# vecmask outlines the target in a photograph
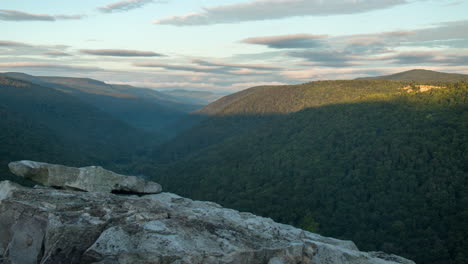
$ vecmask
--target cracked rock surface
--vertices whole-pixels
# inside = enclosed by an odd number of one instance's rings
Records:
[[[293,264],[333,264],[337,263],[362,264],[414,264],[414,262],[400,257],[379,252],[368,253],[359,251],[353,242],[324,237],[289,226],[277,223],[270,219],[261,217],[224,208],[215,203],[190,200],[170,193],[164,193],[142,196],[125,196],[107,193],[39,188],[26,188],[8,181],[0,182],[0,263],[83,263],[120,264],[141,263],[164,264],[238,263]]]

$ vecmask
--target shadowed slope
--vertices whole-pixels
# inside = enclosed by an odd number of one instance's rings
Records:
[[[211,200],[236,209],[250,211],[327,235],[354,240],[363,249],[388,251],[415,259],[417,263],[464,263],[467,257],[465,251],[468,244],[467,235],[468,180],[468,84],[452,84],[446,89],[407,93],[389,88],[388,93],[364,93],[359,97],[339,95],[350,101],[307,108],[301,111],[283,115],[234,114],[213,116],[202,122],[203,130],[198,125],[189,134],[193,136],[188,142],[196,146],[183,155],[177,156],[178,144],[172,154],[178,159],[165,165],[158,164],[145,173],[151,174],[169,190],[197,199]],[[209,141],[213,134],[203,137],[209,132],[220,135],[216,142],[198,144],[204,140]],[[338,90],[346,89],[346,82],[334,82]],[[260,102],[256,105],[260,111],[267,105]],[[232,124],[225,131],[221,130],[225,123]],[[248,119],[252,124],[248,129],[244,127]],[[287,100],[283,105],[296,105]],[[387,89],[375,87],[376,91],[383,91]],[[263,121],[254,122],[253,117]],[[330,95],[327,100],[337,98]],[[321,97],[329,90],[324,89]],[[391,88],[395,82],[388,82]],[[238,100],[235,104],[246,103]]]
[[[36,160],[45,160],[58,161],[67,164],[70,160],[65,158],[63,160],[50,157],[61,156],[67,157],[70,152],[74,158],[79,155],[84,157],[76,160],[78,164],[81,160],[90,161],[104,165],[128,162],[135,151],[145,144],[149,145],[157,143],[159,138],[157,136],[151,137],[147,134],[125,123],[69,94],[61,92],[51,88],[41,86],[27,82],[13,79],[8,77],[0,76],[0,104],[7,112],[18,116],[19,121],[13,124],[8,124],[8,119],[0,119],[4,126],[9,127],[17,131],[29,132],[27,124],[31,123],[42,128],[38,130],[38,135],[42,135],[40,141],[40,148],[46,148],[51,145],[51,151],[43,150],[44,159],[34,158]],[[29,144],[34,138],[22,138],[3,138],[7,145],[12,145],[10,151],[14,152],[15,145]],[[60,151],[55,152],[53,147],[58,142],[61,146]],[[2,159],[10,159],[9,154]],[[15,157],[15,159],[29,158],[25,157]]]
[[[137,128],[149,131],[156,131],[165,127],[169,124],[187,115],[187,113],[200,108],[201,106],[186,103],[181,101],[176,98],[153,90],[123,85],[112,85],[96,80],[85,78],[55,77],[49,77],[33,76],[21,73],[6,73],[2,74],[20,80],[24,80],[39,85],[56,89],[57,90],[74,96],[89,104],[94,106],[118,119],[124,121]]]

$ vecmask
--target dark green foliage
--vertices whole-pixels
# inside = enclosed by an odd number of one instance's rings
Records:
[[[405,256],[419,263],[466,263],[466,251],[468,244],[468,85],[464,83],[450,84],[450,88],[419,93],[399,92],[406,84],[397,82],[339,81],[311,83],[299,86],[260,88],[256,91],[218,107],[215,116],[207,119],[182,136],[191,138],[183,146],[196,146],[188,150],[174,149],[171,157],[179,160],[156,167],[146,167],[146,173],[155,175],[154,179],[162,183],[166,190],[196,199],[216,201],[226,206],[271,217],[276,220],[319,232],[324,235],[353,240],[362,250],[381,250]],[[299,95],[294,94],[293,89],[301,89]],[[226,124],[231,125],[222,131]]]
[[[159,100],[158,95],[143,89],[138,91],[141,95],[128,96],[130,87],[109,85],[90,79],[61,78],[22,81],[0,76],[0,179],[8,177],[6,165],[10,160],[29,159],[76,166],[101,165],[116,171],[145,174],[162,183],[166,190],[197,199],[217,201],[225,206],[262,215],[321,234],[355,241],[362,250],[381,250],[409,257],[419,263],[466,264],[468,240],[468,83],[447,83],[448,88],[409,93],[402,88],[409,87],[418,91],[418,83],[397,81],[319,81],[300,85],[255,87],[223,98],[192,115],[170,125],[170,131],[184,131],[170,141],[155,148],[161,136],[148,134],[135,127],[159,126],[147,121],[151,116],[163,113],[152,105],[151,100]],[[425,84],[442,85],[425,75]],[[444,81],[457,76],[437,75]]]
[[[319,81],[299,85],[283,86],[262,86],[249,89],[225,97],[207,106],[194,114],[189,118],[182,120],[186,123],[192,122],[196,124],[181,133],[175,138],[159,147],[154,151],[153,155],[156,159],[156,163],[160,166],[172,160],[176,160],[223,141],[231,137],[241,135],[265,123],[270,123],[281,114],[296,112],[309,107],[315,107],[335,103],[356,101],[370,94],[377,96],[381,94],[398,93],[400,89],[408,84],[399,82],[377,81]]]
[[[306,108],[337,103],[349,102],[361,99],[369,95],[374,95],[394,93],[399,92],[400,89],[409,84],[408,82],[370,81],[320,81],[307,83],[299,85],[271,86],[263,86],[251,88],[232,95],[227,96],[205,107],[198,112],[202,114],[222,116],[231,115],[255,115],[280,114],[296,112]]]
[[[7,180],[19,181],[20,179],[11,175],[7,166],[8,162],[16,160],[27,159],[41,161],[56,162],[58,163],[63,162],[67,163],[73,160],[80,164],[81,155],[74,155],[72,151],[68,152],[63,144],[54,133],[46,127],[38,123],[23,117],[21,115],[9,111],[5,108],[0,106],[0,115],[1,119],[0,124],[0,141],[1,145],[0,152],[0,180],[9,179]],[[23,180],[22,184],[26,183]]]
[[[22,81],[0,76],[0,97],[1,117],[0,121],[1,133],[0,142],[1,148],[0,163],[2,175],[7,171],[5,164],[13,160],[28,159],[49,162],[55,162],[77,166],[98,164],[112,169],[121,170],[132,161],[137,151],[144,147],[151,146],[157,143],[158,137],[153,137],[137,129],[86,103],[71,95],[49,88]]]
[[[92,79],[82,78],[56,77],[47,77],[33,76],[21,73],[6,73],[2,75],[15,79],[26,81],[40,86],[52,88],[58,91],[64,92],[77,98],[111,115],[115,118],[123,121],[134,127],[151,132],[157,132],[161,135],[172,135],[174,131],[169,131],[165,128],[184,116],[189,112],[199,109],[202,106],[187,103],[176,98],[153,90],[122,85],[113,85]]]

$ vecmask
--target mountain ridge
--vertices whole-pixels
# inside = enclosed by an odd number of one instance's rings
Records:
[[[322,81],[299,85],[258,87],[225,97],[199,111],[205,113],[205,119],[167,143],[164,150],[153,153],[153,164],[143,173],[151,176],[170,190],[191,198],[214,201],[228,207],[248,211],[329,235],[355,241],[366,250],[382,250],[409,257],[419,263],[462,263],[466,257],[462,250],[468,245],[468,239],[454,237],[448,234],[468,233],[463,223],[468,222],[465,216],[468,185],[465,180],[468,172],[465,164],[468,144],[468,87],[467,83],[437,82],[437,86],[447,87],[423,92],[406,87],[426,85],[427,81],[354,80],[350,81]],[[426,255],[417,249],[409,249],[416,244],[424,244]],[[368,233],[368,226],[374,231]]]
[[[390,80],[411,81],[416,81],[445,82],[449,82],[468,81],[468,74],[448,73],[440,72],[422,69],[414,69],[409,71],[401,72],[389,75],[372,77],[357,78],[356,80]]]
[[[118,85],[111,85],[97,80],[86,78],[55,77],[45,76],[34,76],[21,73],[3,73],[2,75],[11,77],[19,80],[23,80],[54,89],[74,96],[110,114],[115,117],[124,121],[137,128],[145,130],[150,132],[154,131],[162,134],[166,133],[164,128],[175,121],[202,106],[192,105],[182,102],[177,99],[149,89]]]

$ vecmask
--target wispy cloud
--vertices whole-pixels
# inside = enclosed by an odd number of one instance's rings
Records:
[[[71,54],[59,51],[48,51],[50,52],[45,52],[42,54],[48,56],[53,57],[63,57],[72,56]]]
[[[374,60],[389,61],[394,64],[413,65],[418,65],[422,64],[427,65],[448,65],[455,66],[468,65],[468,52],[455,53],[440,51],[422,51],[418,52],[405,52],[399,53],[392,55],[374,58]]]
[[[45,69],[53,71],[59,70],[64,71],[80,71],[91,72],[101,70],[101,69],[96,67],[80,66],[71,65],[57,64],[42,62],[31,62],[28,61],[24,62],[4,62],[0,63],[0,69],[20,69],[24,70]]]
[[[352,61],[357,59],[343,51],[324,50],[320,51],[307,50],[302,51],[296,51],[288,52],[287,55],[293,57],[305,59],[309,62],[308,66],[313,66],[334,67],[341,67],[354,66],[358,64]]]
[[[216,6],[203,8],[202,11],[180,16],[174,16],[160,19],[155,21],[156,24],[160,24],[181,26],[202,25],[225,23],[234,23],[246,21],[252,21],[276,19],[298,16],[322,16],[327,15],[350,14],[366,12],[374,10],[383,9],[407,3],[406,0],[326,0],[253,0],[244,3]]]
[[[85,16],[81,15],[65,15],[61,14],[57,15],[41,14],[33,14],[15,10],[0,9],[0,20],[9,21],[45,21],[68,20],[72,20],[81,19]]]
[[[99,7],[98,6],[98,10],[104,13],[124,12],[127,11],[134,9],[140,8],[150,3],[155,2],[154,0],[124,0],[126,1],[122,1],[116,2],[105,6]],[[162,1],[157,1],[160,2]]]
[[[122,57],[159,57],[166,56],[162,54],[149,51],[128,50],[112,49],[100,49],[92,50],[88,49],[87,49],[80,50],[81,53],[90,55],[101,56]]]
[[[277,66],[272,65],[258,64],[239,64],[233,63],[219,62],[215,62],[203,60],[193,60],[192,62],[202,66],[220,67],[224,68],[235,69],[240,69],[261,70],[277,70],[282,68]]]
[[[36,45],[27,43],[5,40],[0,40],[0,57],[5,55],[9,56],[16,55],[24,56],[31,55],[45,55],[50,56],[54,54],[57,55],[61,53],[65,53],[65,51],[70,47],[66,45]]]
[[[10,41],[0,40],[0,47],[31,47],[31,45],[25,43],[19,42]]]
[[[200,73],[213,73],[217,74],[222,72],[219,71],[218,67],[211,67],[193,66],[170,64],[151,62],[140,62],[138,63],[134,63],[134,66],[140,67],[151,68],[157,68],[166,70],[177,71],[195,72]]]
[[[157,68],[174,71],[182,71],[198,73],[220,74],[227,75],[252,75],[269,73],[269,72],[281,70],[281,68],[276,66],[271,65],[255,64],[240,64],[217,62],[212,62],[201,60],[193,60],[191,65],[170,64],[150,62],[146,62],[134,63],[134,66],[140,67],[153,68]]]
[[[360,34],[337,36],[319,36],[308,34],[284,35],[264,37],[253,37],[242,40],[243,43],[259,45],[274,49],[290,49],[282,54],[289,57],[302,59],[307,62],[299,64],[300,66],[331,67],[343,67],[373,64],[380,62],[399,64],[412,64],[433,63],[456,65],[461,65],[467,62],[450,50],[456,48],[464,50],[468,45],[468,20],[438,23],[422,29],[365,34]],[[410,52],[400,52],[403,50],[415,50]],[[426,51],[429,49],[438,49],[438,51]]]
[[[297,34],[291,35],[276,36],[260,37],[254,37],[245,39],[240,42],[244,42],[242,43],[261,45],[265,45],[271,48],[279,49],[298,48],[311,48],[320,46],[324,45],[322,40],[328,37],[325,35]]]
[[[293,49],[316,48],[340,48],[345,49],[349,52],[362,53],[370,53],[375,54],[389,51],[389,48],[401,46],[421,46],[432,47],[437,45],[441,46],[468,47],[468,19],[461,21],[455,21],[439,23],[426,28],[402,31],[396,31],[367,34],[360,34],[337,36],[321,36],[306,34],[283,35],[264,37],[251,37],[240,41],[243,43],[261,45],[274,49]]]

